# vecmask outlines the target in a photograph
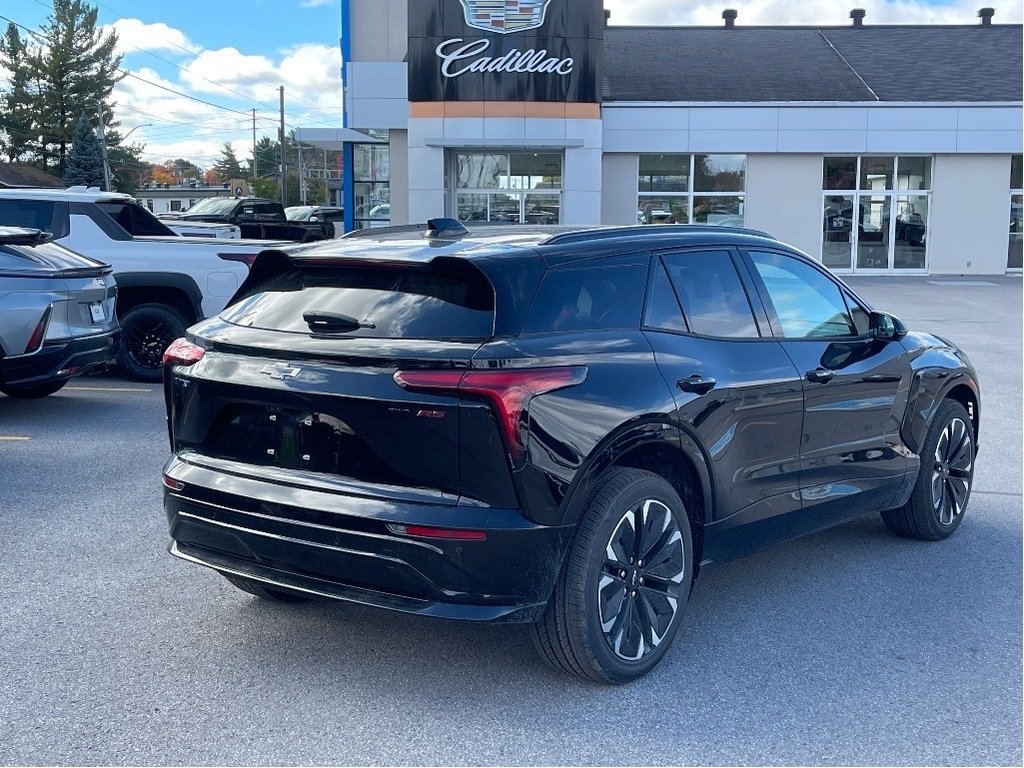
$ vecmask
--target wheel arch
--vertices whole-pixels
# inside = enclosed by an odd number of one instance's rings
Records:
[[[190,325],[203,318],[202,305],[202,293],[195,281],[189,275],[172,273],[128,273],[115,275],[118,291],[116,310],[119,318],[135,307],[145,304],[162,304],[172,307],[180,313]]]
[[[695,571],[702,558],[704,538],[704,526],[713,518],[714,498],[710,465],[698,442],[690,435],[677,426],[660,419],[652,419],[627,425],[613,433],[595,450],[579,472],[563,503],[562,521],[566,524],[576,524],[585,510],[586,505],[604,472],[611,467],[635,468],[653,472],[667,481],[683,499],[690,520],[693,539]]]
[[[968,369],[952,370],[937,367],[917,371],[912,382],[908,405],[901,431],[903,442],[915,453],[920,453],[930,424],[935,413],[945,399],[951,399],[962,404],[971,418],[977,447],[980,430],[980,391],[975,377]]]

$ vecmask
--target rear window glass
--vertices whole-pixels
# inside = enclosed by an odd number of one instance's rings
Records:
[[[692,332],[699,335],[723,338],[756,338],[760,335],[749,303],[728,251],[696,251],[667,255],[663,257],[671,282],[681,302]]]
[[[553,270],[546,275],[537,294],[523,328],[522,334],[628,329],[639,328],[647,276],[647,263],[600,267],[592,264],[586,266]]]
[[[237,325],[284,332],[344,337],[437,340],[486,340],[494,334],[494,292],[484,275],[468,264],[454,264],[446,267],[374,267],[312,266],[293,270],[267,282],[221,314],[222,319]],[[314,331],[306,318],[313,315],[326,319],[330,328]],[[348,320],[354,321],[359,327],[344,324]]]
[[[132,236],[174,236],[173,232],[157,219],[147,210],[136,204],[119,201],[99,201],[97,205]]]
[[[66,237],[70,232],[67,205],[53,201],[35,200],[0,199],[0,226],[15,226],[36,229],[51,233],[55,239]]]

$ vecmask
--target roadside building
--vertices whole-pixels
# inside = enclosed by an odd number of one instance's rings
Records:
[[[463,220],[584,225],[685,222],[749,226],[792,243],[839,272],[921,274],[994,274],[1021,268],[1022,25],[993,23],[993,9],[981,9],[977,25],[873,26],[857,8],[846,27],[741,26],[734,11],[726,10],[720,27],[630,27],[610,25],[600,0],[416,0],[342,0],[345,126],[368,136],[346,134],[346,205],[349,227],[379,225],[382,213],[397,225],[447,215]]]
[[[186,211],[201,200],[213,197],[229,197],[235,195],[235,190],[229,185],[210,186],[197,180],[194,184],[186,183],[178,185],[163,185],[149,182],[135,192],[135,197],[154,214],[177,213]],[[248,185],[243,193],[248,195]]]
[[[34,166],[26,163],[0,163],[0,188],[30,188],[61,189],[65,187],[61,179]]]

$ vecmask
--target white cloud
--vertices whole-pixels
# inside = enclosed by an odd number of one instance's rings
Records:
[[[305,8],[315,8],[333,6],[337,4],[337,0],[303,0],[300,3],[300,7]]]
[[[612,12],[612,23],[620,25],[670,25],[675,24],[722,25],[721,13],[726,7],[739,10],[738,25],[800,24],[809,25],[842,25],[850,23],[849,12],[853,7],[865,7],[868,13],[865,24],[977,24],[976,10],[983,4],[978,0],[958,0],[936,5],[922,0],[885,0],[869,3],[858,0],[806,0],[798,4],[788,0],[747,0],[740,2],[725,0],[690,2],[676,2],[672,0],[605,0],[605,7]],[[1019,23],[1024,15],[1022,0],[1009,0],[996,4],[997,12],[996,23]]]
[[[162,23],[148,24],[138,19],[129,18],[118,20],[107,28],[116,31],[118,35],[118,52],[125,54],[135,51],[167,51],[179,54],[200,52],[202,48],[193,42],[181,31]]]

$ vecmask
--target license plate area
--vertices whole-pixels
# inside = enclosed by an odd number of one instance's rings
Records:
[[[91,321],[95,324],[103,323],[106,319],[105,311],[102,303],[97,302],[89,303],[89,312]]]
[[[358,478],[371,478],[377,482],[399,483],[401,476],[379,457],[365,441],[358,436],[353,428],[339,417],[328,413],[280,407],[264,407],[239,405],[226,407],[218,419],[203,451],[212,456],[257,465],[309,471]]]

